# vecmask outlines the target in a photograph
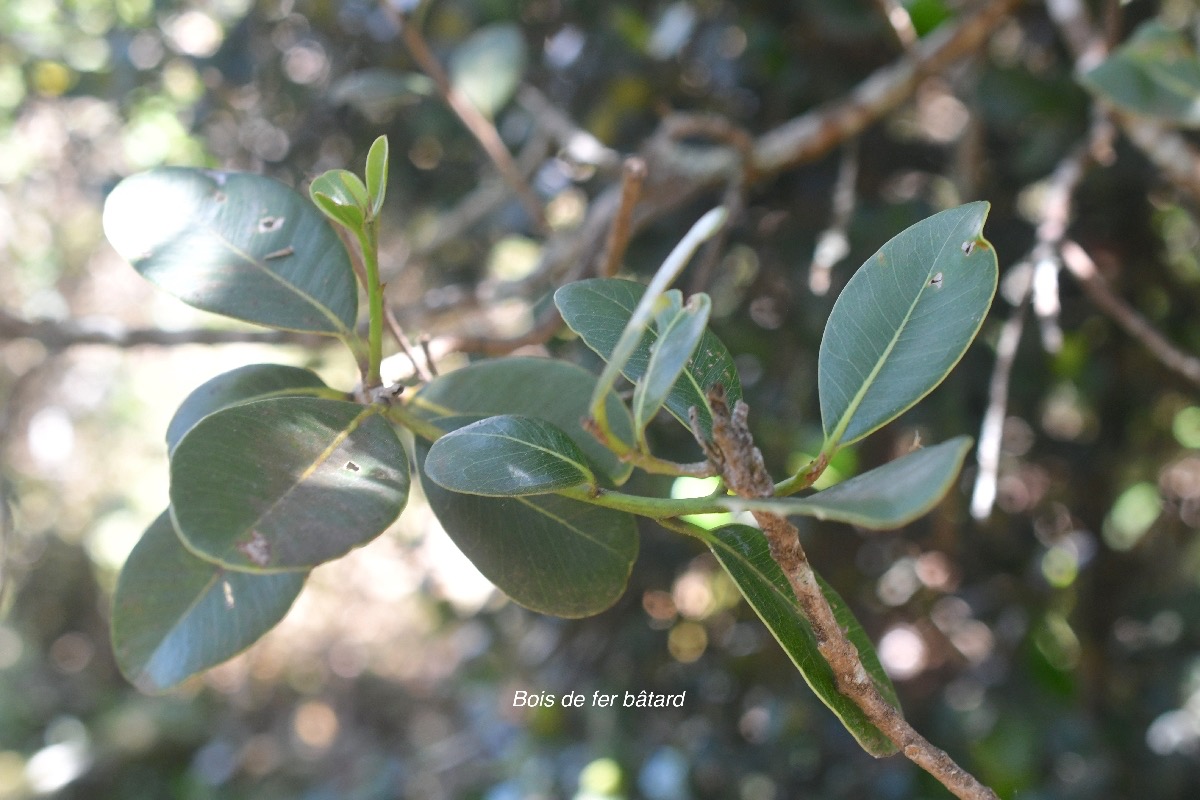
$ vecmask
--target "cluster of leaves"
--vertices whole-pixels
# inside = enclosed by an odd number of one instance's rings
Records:
[[[163,690],[237,653],[278,622],[301,589],[308,570],[371,540],[392,525],[407,503],[411,461],[396,428],[416,434],[413,456],[431,507],[459,548],[509,597],[534,611],[566,617],[588,616],[610,607],[623,592],[638,551],[637,515],[653,518],[706,544],[818,694],[869,751],[883,755],[894,748],[837,689],[786,579],[755,528],[737,523],[709,530],[679,521],[686,514],[757,510],[843,521],[874,529],[895,528],[928,511],[949,489],[970,445],[965,436],[925,448],[825,490],[802,496],[838,448],[862,438],[910,408],[947,376],[979,330],[997,285],[997,259],[981,233],[988,205],[978,202],[939,213],[895,236],[857,272],[834,305],[820,349],[818,384],[825,443],[814,464],[779,483],[777,497],[749,501],[720,491],[705,499],[677,500],[621,493],[634,468],[684,475],[687,467],[656,458],[645,432],[662,408],[706,440],[714,423],[708,396],[718,390],[736,403],[742,390],[730,352],[707,327],[710,298],[668,289],[697,246],[721,224],[723,210],[705,215],[673,251],[648,287],[621,279],[584,280],[561,287],[553,298],[567,325],[607,363],[600,378],[566,361],[515,357],[479,362],[431,380],[409,395],[378,388],[382,307],[376,259],[378,218],[387,184],[387,143],[381,136],[368,156],[365,182],[344,169],[324,174],[310,185],[314,206],[273,180],[251,175],[164,168],[130,177],[113,190],[105,209],[105,229],[113,245],[144,277],[196,307],[254,323],[340,338],[362,366],[364,385],[353,393],[332,389],[310,370],[259,364],[224,373],[192,392],[169,425],[170,508],[153,523],[131,555],[117,586],[112,629],[119,664],[127,677],[146,690]],[[866,635],[835,592],[821,585],[885,695],[896,698]],[[365,344],[358,330],[357,256],[370,306]],[[621,374],[635,386],[629,407],[614,390]],[[356,237],[360,249],[351,254],[330,222]]]

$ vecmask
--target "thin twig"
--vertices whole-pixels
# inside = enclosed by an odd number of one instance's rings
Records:
[[[809,272],[808,286],[814,295],[824,296],[831,286],[831,272],[834,266],[849,254],[850,248],[847,230],[851,221],[855,205],[858,168],[858,139],[852,139],[844,145],[832,199],[832,210],[830,223],[818,238]]]
[[[562,325],[562,317],[552,303],[543,311],[542,315],[528,331],[515,337],[504,338],[458,335],[437,338],[439,346],[449,352],[475,353],[492,356],[506,355],[520,348],[544,344],[556,334]]]
[[[1058,253],[1070,221],[1073,195],[1088,169],[1096,163],[1094,153],[1103,149],[1106,138],[1111,139],[1113,127],[1102,119],[1097,119],[1085,142],[1076,147],[1057,166],[1042,194],[1035,244],[1026,258],[1010,269],[1006,280],[1007,294],[1014,308],[1001,331],[996,350],[996,359],[989,385],[989,400],[982,424],[977,449],[978,472],[975,479],[970,506],[971,516],[980,521],[991,515],[997,494],[1003,427],[1006,416],[1011,373],[1023,331],[1026,312],[1031,300],[1042,327],[1043,348],[1052,352],[1058,348],[1062,338],[1058,323],[1059,299],[1058,274],[1062,264]]]
[[[908,10],[897,0],[875,0],[875,4],[887,21],[894,32],[902,48],[907,52],[912,52],[918,41],[918,36]]]
[[[393,337],[411,363],[415,373],[422,381],[427,382],[431,380],[433,376],[428,358],[428,350],[425,351],[426,358],[418,358],[407,335],[397,319],[390,305],[385,304],[384,309],[386,323]]]
[[[1030,293],[1027,289],[1021,292],[1021,300],[1013,309],[1003,327],[996,346],[996,359],[989,385],[989,402],[982,422],[977,451],[978,470],[974,484],[970,504],[970,514],[977,520],[987,519],[992,512],[997,494],[999,466],[1002,443],[1003,426],[1006,418],[1011,374],[1023,329]]]
[[[445,70],[431,51],[416,23],[396,10],[388,3],[382,3],[381,7],[394,16],[403,40],[411,55],[420,67],[433,81],[443,99],[476,139],[502,175],[530,217],[535,227],[543,234],[549,231],[541,201],[521,173],[493,123],[460,91],[454,86]]]
[[[422,335],[418,341],[424,355],[430,373],[432,377],[438,377],[438,371],[431,344],[431,338],[427,335]]]
[[[560,157],[573,164],[590,166],[609,173],[622,165],[621,155],[615,150],[605,145],[592,134],[575,123],[567,113],[549,101],[542,92],[531,86],[522,86],[517,93],[517,101],[533,118],[536,124],[558,142],[560,149]]]
[[[1180,350],[1113,291],[1096,267],[1095,263],[1083,248],[1074,241],[1064,240],[1060,248],[1063,262],[1092,302],[1130,335],[1137,340],[1156,358],[1167,367],[1194,384],[1200,387],[1200,359]]]
[[[250,331],[199,329],[166,330],[153,328],[129,328],[110,318],[98,318],[90,320],[25,320],[0,309],[0,340],[29,339],[38,341],[49,350],[54,351],[80,345],[101,345],[122,348],[145,346],[176,346],[192,344],[222,344],[245,343],[298,344],[313,347],[332,341],[327,337],[311,334],[286,331]]]
[[[615,276],[619,270],[630,238],[630,228],[633,212],[641,196],[643,186],[647,173],[646,160],[633,155],[624,162],[619,205],[607,241],[604,258],[598,271],[598,276],[607,278]]]
[[[914,730],[882,695],[864,667],[857,649],[848,639],[821,589],[801,544],[797,528],[780,515],[754,511],[754,516],[768,541],[771,556],[786,575],[804,616],[811,627],[820,653],[832,669],[839,692],[857,705],[872,723],[908,758],[931,774],[956,796],[965,800],[998,800],[997,795]],[[712,439],[708,439],[693,425],[698,441],[729,488],[740,496],[754,498],[770,497],[774,492],[774,485],[747,425],[748,408],[740,399],[732,410],[728,407],[723,387],[718,385],[707,394],[712,412]]]

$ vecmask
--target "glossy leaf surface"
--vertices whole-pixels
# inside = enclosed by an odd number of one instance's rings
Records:
[[[233,569],[253,571],[303,570],[340,556],[379,535],[395,520],[406,503],[409,481],[407,457],[393,429],[374,409],[347,402],[305,397],[278,397],[235,405],[205,417],[180,440],[171,460],[171,501],[174,521],[182,539],[198,555]]]
[[[303,587],[307,574],[299,572],[264,575],[232,572],[192,555],[180,541],[166,511],[151,524],[129,556],[121,572],[114,596],[111,627],[114,652],[121,672],[143,691],[158,692],[171,688],[192,675],[223,662],[252,644],[282,619]]]
[[[783,572],[770,556],[767,540],[758,529],[744,525],[731,525],[704,534],[705,538],[715,556],[734,581],[743,595],[791,659],[814,692],[838,717],[866,750],[877,757],[896,753],[896,747],[871,723],[857,706],[837,690],[833,671],[818,651],[816,639]],[[841,597],[818,576],[818,581],[839,623],[859,652],[863,665],[883,696],[899,710],[899,703],[894,689],[879,660],[872,643]]]
[[[471,415],[478,417],[511,414],[535,417],[547,421],[565,433],[582,451],[590,464],[617,485],[628,477],[632,469],[583,429],[580,422],[587,414],[595,377],[583,369],[564,362],[537,358],[511,357],[482,362],[439,376],[421,388],[409,404],[409,409],[427,419]],[[628,412],[615,394],[610,395],[608,405],[610,421],[618,435],[631,437],[632,425]]]
[[[366,218],[369,206],[366,188],[359,177],[346,169],[334,169],[326,172],[312,181],[309,188],[310,196],[316,206],[333,221],[341,224],[353,231],[360,229]]]
[[[650,421],[660,410],[691,360],[704,335],[711,310],[711,300],[706,294],[692,296],[686,306],[678,306],[673,297],[667,304],[667,313],[659,315],[655,327],[658,337],[652,346],[645,374],[635,387],[632,404],[635,429],[641,437]]]
[[[377,216],[382,208],[386,195],[389,165],[389,148],[387,136],[380,136],[373,143],[368,153],[365,170],[366,186],[371,217]]]
[[[989,204],[978,202],[940,212],[908,228],[888,242],[856,272],[837,299],[826,326],[819,352],[818,385],[825,438],[833,444],[846,444],[861,438],[900,415],[937,386],[957,363],[977,333],[988,310],[997,285],[998,269],[994,249],[981,235]]]
[[[452,492],[427,479],[422,484],[429,503],[443,528],[468,559],[507,596],[524,607],[543,613],[570,618],[589,616],[609,608],[623,593],[638,551],[638,530],[633,516],[552,494],[498,498]],[[422,442],[417,446],[419,462],[424,462],[429,447]],[[465,420],[445,419],[438,423],[450,429]]]
[[[582,337],[584,342],[603,358],[608,359],[646,289],[642,284],[621,279],[591,279],[567,284],[556,291],[554,300],[567,325]],[[705,396],[706,390],[718,383],[724,384],[730,404],[742,397],[742,390],[733,361],[727,349],[712,332],[706,330],[686,370],[676,381],[666,397],[665,405],[672,415],[688,427],[688,408],[698,408],[702,430],[711,431],[711,414]],[[626,363],[622,373],[635,384],[645,375],[651,356],[651,347],[659,336],[656,330],[650,328]]]
[[[1200,59],[1191,43],[1180,31],[1170,29],[1157,20],[1151,20],[1141,25],[1127,42],[1113,52],[1107,59],[1083,76],[1081,80],[1087,88],[1124,110],[1187,127],[1200,127]]]
[[[182,402],[168,426],[166,437],[169,452],[173,452],[180,439],[201,419],[209,414],[237,403],[274,396],[294,396],[311,395],[321,392],[332,392],[316,374],[306,369],[272,364],[255,364],[241,367],[216,376],[198,387]]]
[[[486,418],[457,429],[438,439],[429,450],[425,463],[425,474],[440,486],[454,492],[491,496],[516,496],[542,494],[586,483],[594,484],[595,479],[581,450],[565,433],[542,419],[515,415],[503,415]]]
[[[350,336],[357,318],[357,286],[349,259],[336,233],[306,199],[272,179],[248,174],[168,167],[137,174],[122,181],[107,198],[103,218],[105,233],[117,252],[129,261],[146,279],[192,306],[237,319],[281,329]]]
[[[875,530],[894,529],[910,522],[931,510],[952,487],[972,443],[970,437],[960,436],[942,443],[921,449],[807,497],[784,497],[753,500],[732,497],[721,501],[732,510],[762,510],[784,515],[799,515],[848,523]]]

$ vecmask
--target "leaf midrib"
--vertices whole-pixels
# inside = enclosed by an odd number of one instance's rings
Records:
[[[917,306],[928,290],[928,280],[942,257],[952,237],[946,236],[943,242],[926,273],[921,286],[888,343],[884,351],[880,356],[856,393],[832,432],[827,438],[824,450],[837,445],[866,395],[874,384],[876,379],[907,326]],[[876,300],[874,293],[872,293],[872,301]]]

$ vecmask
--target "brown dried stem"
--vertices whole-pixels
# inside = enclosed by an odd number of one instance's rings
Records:
[[[780,515],[754,511],[754,516],[767,539],[771,555],[786,576],[804,615],[811,627],[820,653],[832,669],[839,692],[854,702],[874,725],[887,736],[905,756],[936,778],[957,797],[967,800],[998,800],[997,795],[914,730],[880,693],[864,667],[856,647],[848,639],[820,587],[799,539],[797,528]],[[751,498],[770,497],[774,492],[774,485],[747,425],[748,408],[740,399],[730,410],[723,387],[718,385],[707,394],[712,413],[712,439],[705,438],[693,419],[693,428],[699,442],[728,487],[740,496]]]
[[[1064,263],[1093,303],[1130,335],[1137,340],[1160,362],[1195,385],[1200,386],[1200,360],[1178,348],[1112,290],[1086,251],[1074,241],[1068,240],[1062,242],[1060,250]]]
[[[626,159],[623,166],[620,199],[615,218],[609,232],[603,262],[597,274],[601,277],[614,277],[618,272],[630,238],[630,225],[634,210],[640,198],[647,171],[646,160],[636,156]]]
[[[549,230],[540,200],[527,182],[501,138],[494,124],[460,91],[454,86],[445,70],[433,54],[418,27],[411,19],[394,10],[390,4],[385,3],[380,6],[394,14],[405,45],[418,65],[433,81],[442,98],[478,142],[514,193],[539,231],[546,234]]]

